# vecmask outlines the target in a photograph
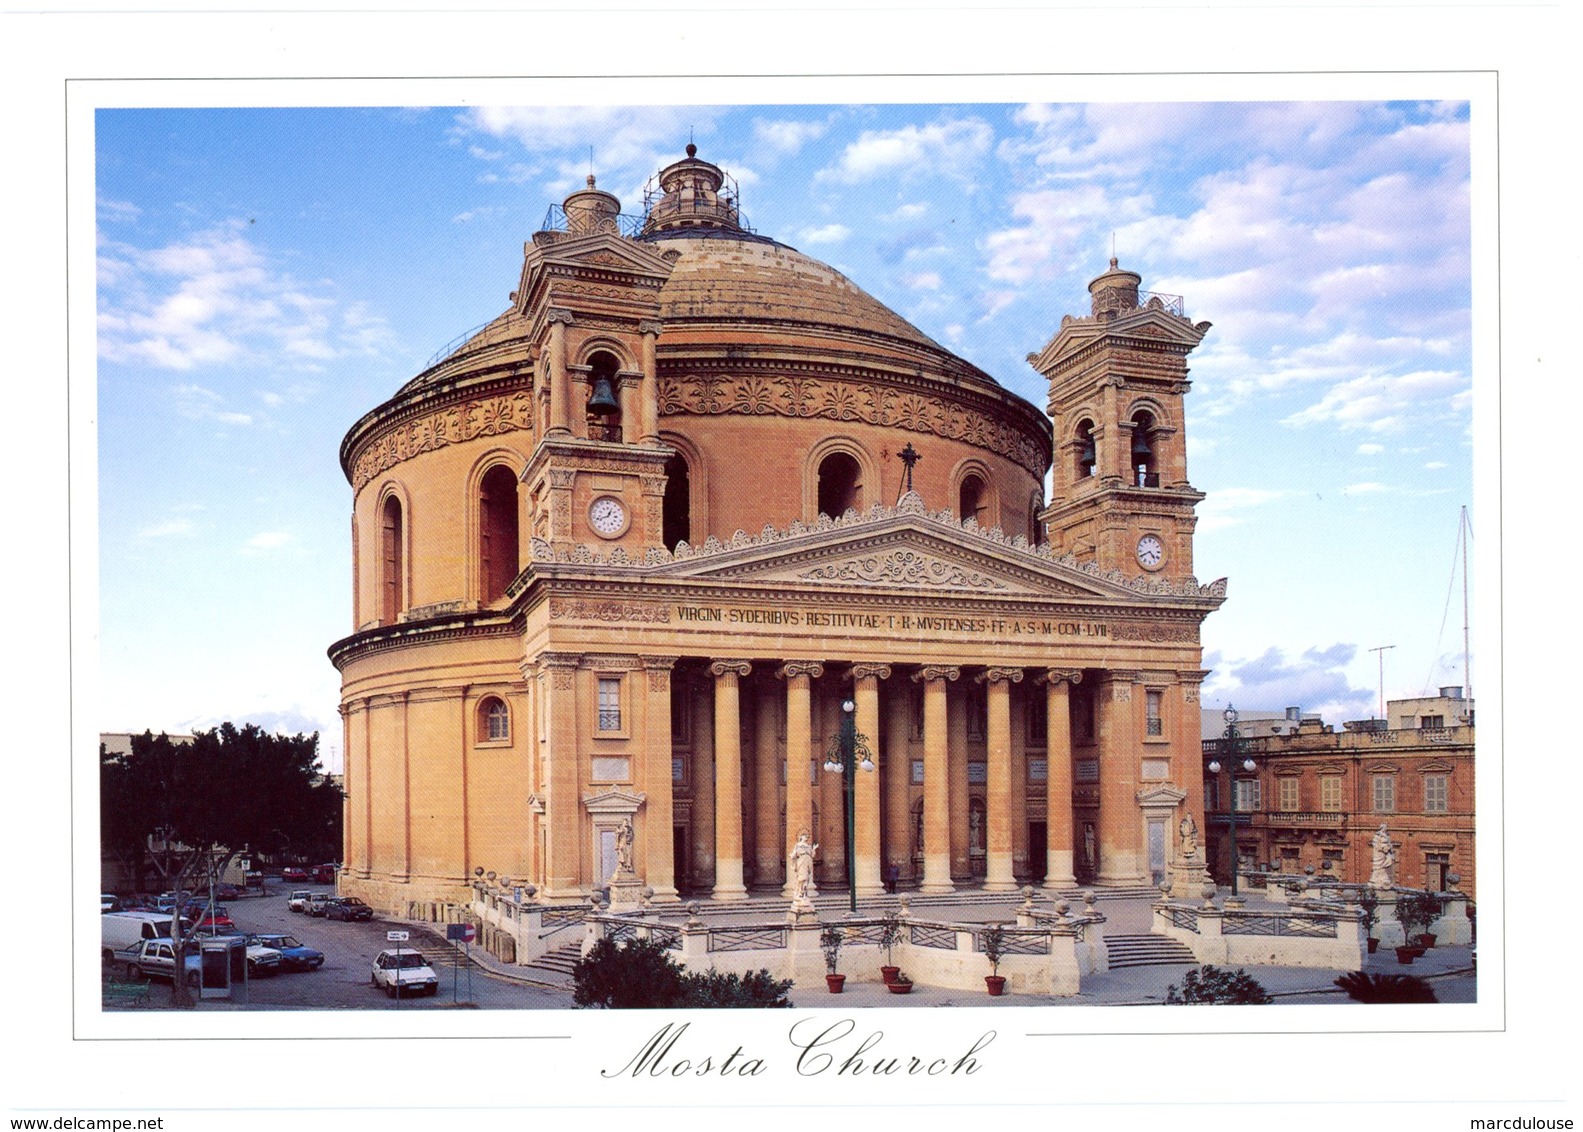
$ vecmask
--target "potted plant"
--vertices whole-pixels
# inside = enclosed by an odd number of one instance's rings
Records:
[[[898,970],[893,978],[885,984],[889,992],[895,994],[907,994],[911,992],[913,984],[909,977],[903,972]]]
[[[842,930],[836,924],[828,924],[823,927],[820,937],[820,944],[827,967],[826,981],[829,993],[838,994],[843,992],[845,975],[837,972],[839,956],[843,940]]]
[[[1370,955],[1376,953],[1380,940],[1373,934],[1377,919],[1378,898],[1372,888],[1366,888],[1360,896],[1358,902],[1363,915],[1363,921],[1367,944],[1367,950]]]
[[[888,910],[881,919],[879,924],[878,945],[884,949],[886,957],[885,963],[881,968],[882,979],[887,984],[893,982],[899,973],[899,968],[893,964],[893,948],[901,937],[902,926],[898,913]]]
[[[1005,927],[1000,924],[992,924],[983,931],[982,936],[984,954],[993,967],[990,975],[985,976],[986,987],[990,996],[1001,996],[1004,992],[1006,978],[998,975],[998,964],[1004,953],[1005,943]]]
[[[1427,929],[1440,914],[1440,903],[1434,894],[1426,892],[1406,892],[1399,897],[1396,908],[1397,917],[1402,926],[1407,946],[1415,948],[1417,955],[1421,955],[1427,947],[1432,946],[1434,937]]]

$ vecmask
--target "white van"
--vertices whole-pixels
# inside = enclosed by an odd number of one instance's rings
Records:
[[[109,962],[116,958],[115,953],[135,948],[145,939],[170,938],[172,917],[169,913],[151,912],[114,912],[101,914],[102,934],[102,957]],[[191,925],[184,921],[184,932]]]

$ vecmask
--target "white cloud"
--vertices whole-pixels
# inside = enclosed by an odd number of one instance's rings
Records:
[[[284,531],[265,531],[254,535],[247,540],[245,547],[251,551],[267,551],[278,550],[290,547],[296,542],[295,536],[290,532]]]
[[[1011,201],[1010,212],[1026,222],[1022,226],[991,232],[982,243],[987,256],[986,273],[991,279],[1019,285],[1037,278],[1059,275],[1078,258],[1077,253],[1098,222],[1136,213],[1137,202],[1111,200],[1103,187],[1096,185],[1078,185],[1018,194]]]
[[[1265,522],[1270,520],[1250,513],[1282,499],[1286,493],[1278,490],[1250,488],[1224,488],[1211,492],[1197,508],[1198,521],[1197,528],[1200,532],[1238,526],[1251,520]]]
[[[101,222],[112,223],[123,223],[135,221],[142,215],[142,209],[130,202],[106,200],[102,199],[97,202],[98,217]]]
[[[1449,466],[1445,461],[1429,461],[1423,465],[1426,470],[1443,470]]]
[[[1335,425],[1345,429],[1363,429],[1376,433],[1399,432],[1415,423],[1445,420],[1463,415],[1471,403],[1470,383],[1466,375],[1457,372],[1419,371],[1399,376],[1372,373],[1340,382],[1327,391],[1320,401],[1286,417],[1281,423],[1299,427],[1316,424]]]
[[[753,124],[755,138],[776,150],[787,155],[798,153],[804,145],[821,137],[828,130],[828,123],[824,122],[796,120],[778,120],[756,119]]]
[[[830,244],[843,242],[852,234],[850,229],[838,223],[832,223],[816,228],[805,228],[800,231],[799,236],[801,241],[807,244]]]
[[[589,145],[593,145],[592,165],[601,181],[618,181],[635,173],[645,177],[664,164],[680,159],[690,134],[705,135],[713,130],[713,114],[705,108],[656,105],[641,106],[479,107],[465,111],[458,118],[458,129],[517,141],[532,154],[548,150],[571,150],[575,155],[559,166],[563,178],[580,187],[589,170]],[[514,180],[528,167],[519,165],[505,179]]]
[[[901,222],[916,220],[928,213],[930,206],[927,202],[904,203],[890,213],[882,215],[878,218],[884,221]]]
[[[185,536],[194,533],[195,525],[190,519],[178,518],[163,521],[144,528],[138,531],[136,537],[140,539],[155,539],[176,536]]]
[[[1383,454],[1386,450],[1384,446],[1380,444],[1367,442],[1358,444],[1356,450],[1357,454],[1364,456],[1375,456]]]
[[[849,143],[835,165],[816,174],[816,179],[853,183],[881,176],[904,176],[927,173],[933,175],[958,172],[976,162],[990,148],[994,130],[986,123],[974,117],[919,126],[911,125],[888,131],[864,131],[855,142]]]
[[[1341,490],[1342,494],[1348,496],[1380,494],[1391,490],[1385,485],[1377,482],[1365,481],[1344,486]]]
[[[902,277],[902,281],[906,286],[915,290],[939,290],[942,286],[942,278],[938,272],[930,271],[914,274],[907,274]]]

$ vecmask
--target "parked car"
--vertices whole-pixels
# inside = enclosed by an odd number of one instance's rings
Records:
[[[308,890],[295,890],[288,896],[287,903],[288,910],[292,912],[307,913],[314,894]]]
[[[327,919],[347,921],[367,921],[373,918],[373,909],[360,899],[353,897],[335,898],[327,903],[324,914]]]
[[[310,878],[308,871],[299,867],[293,866],[284,868],[281,875],[283,880],[287,882],[300,883],[307,882]]]
[[[246,873],[245,880],[245,885],[247,889],[251,890],[255,889],[261,891],[265,889],[265,876],[263,872],[258,870],[253,870]]]
[[[321,917],[325,915],[327,905],[336,898],[331,893],[312,892],[309,896],[309,900],[306,910],[307,914],[313,917]]]
[[[215,900],[235,900],[243,895],[242,890],[229,883],[221,882],[214,885],[212,889],[212,893]]]
[[[135,982],[145,977],[171,979],[175,968],[174,950],[172,942],[167,938],[143,940],[131,954],[127,966],[128,979]],[[189,949],[184,958],[187,986],[196,988],[201,984],[201,956],[194,950]]]
[[[101,894],[101,913],[115,912],[123,910],[123,906],[121,898],[113,894]]]
[[[439,981],[435,972],[428,964],[420,951],[386,949],[378,954],[374,960],[371,973],[371,985],[383,989],[389,997],[427,993],[432,995],[438,992]]]
[[[235,930],[235,923],[224,908],[217,906],[211,910],[205,911],[198,915],[193,924],[195,931],[199,934],[211,935],[216,934],[222,929]]]
[[[314,883],[327,884],[335,884],[338,866],[332,863],[316,865],[311,871],[311,878]]]
[[[249,943],[273,949],[281,953],[281,970],[304,971],[316,970],[324,963],[325,957],[321,951],[304,945],[292,935],[271,933],[248,935]]]
[[[283,959],[280,951],[256,941],[254,937],[247,937],[245,942],[247,967],[249,977],[263,977],[273,975],[282,969]],[[233,926],[200,932],[194,939],[243,938],[243,933]]]

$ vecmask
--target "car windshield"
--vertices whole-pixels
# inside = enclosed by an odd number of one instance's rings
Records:
[[[298,948],[304,946],[292,936],[281,936],[271,938],[267,941],[270,946],[280,948]]]
[[[411,969],[427,966],[421,953],[412,952],[389,956],[387,965],[392,968]]]

